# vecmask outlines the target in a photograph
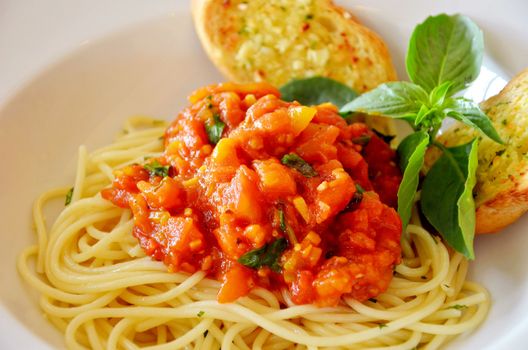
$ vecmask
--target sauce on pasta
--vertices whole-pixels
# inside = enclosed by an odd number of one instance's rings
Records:
[[[401,175],[395,161],[395,154],[383,140],[361,123],[347,123],[330,104],[308,107],[280,100],[280,92],[264,83],[242,85],[227,83],[199,89],[189,97],[191,105],[180,113],[165,132],[165,148],[162,156],[116,170],[112,187],[102,190],[102,196],[118,206],[131,209],[134,217],[133,234],[148,255],[165,263],[171,271],[194,273],[200,270],[223,282],[218,294],[219,302],[230,302],[249,293],[256,286],[272,289],[287,287],[296,304],[314,303],[323,306],[336,305],[344,294],[361,301],[376,296],[386,290],[392,278],[394,266],[399,263],[401,254],[400,242],[401,222],[394,208]]]

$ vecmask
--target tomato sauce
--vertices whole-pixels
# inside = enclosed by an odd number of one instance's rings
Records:
[[[148,256],[165,263],[169,270],[191,273],[201,270],[223,282],[218,294],[219,302],[230,302],[248,293],[256,286],[272,289],[288,288],[294,302],[298,304],[336,305],[344,294],[362,301],[377,295],[387,288],[400,257],[401,221],[394,208],[401,175],[395,161],[396,154],[383,140],[361,123],[348,124],[331,104],[308,107],[280,100],[280,92],[266,83],[240,85],[225,83],[199,89],[190,96],[190,105],[179,114],[165,132],[165,151],[161,157],[117,170],[112,186],[102,191],[102,196],[118,206],[131,209],[134,217],[133,233]]]

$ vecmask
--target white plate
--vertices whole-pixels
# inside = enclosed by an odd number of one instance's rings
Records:
[[[30,220],[30,207],[34,198],[46,188],[72,183],[77,146],[84,143],[91,149],[109,143],[127,117],[140,114],[170,119],[186,103],[185,97],[196,87],[222,79],[204,55],[194,33],[186,3],[131,1],[127,7],[123,1],[116,1],[122,6],[108,6],[96,1],[75,2],[78,7],[65,0],[48,1],[28,18],[26,11],[30,6],[9,0],[6,6],[12,15],[0,22],[0,78],[0,118],[1,186],[0,209],[0,230],[2,237],[0,248],[0,349],[27,349],[64,348],[62,337],[42,316],[35,296],[19,279],[14,265],[18,252],[34,240]],[[501,81],[495,74],[508,78],[528,64],[528,28],[525,16],[528,11],[528,1],[452,1],[430,2],[421,0],[391,1],[341,1],[388,41],[401,76],[405,76],[402,63],[409,35],[414,25],[430,14],[459,12],[472,16],[484,30],[487,48],[486,74],[481,77],[485,87],[491,84],[488,94],[500,88]],[[528,330],[528,298],[528,236],[524,233],[528,228],[528,216],[499,235],[476,238],[477,261],[472,264],[471,278],[485,285],[493,295],[493,305],[487,321],[476,331],[449,344],[448,349],[525,349],[523,336]],[[484,96],[486,89],[480,88],[472,93],[478,97]],[[62,56],[55,63],[43,69],[49,61]],[[12,30],[1,30],[7,22]],[[152,17],[148,22],[136,23],[142,19]],[[59,9],[63,16],[56,16]],[[127,24],[131,26],[117,30]]]

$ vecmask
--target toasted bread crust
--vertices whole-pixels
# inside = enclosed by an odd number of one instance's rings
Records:
[[[476,137],[481,137],[479,148],[475,202],[477,207],[476,214],[476,233],[492,233],[497,232],[514,222],[528,210],[528,68],[512,79],[499,94],[488,99],[481,104],[481,108],[487,113],[496,129],[506,144],[501,145],[483,136],[466,126],[456,125],[441,136],[438,140],[448,147],[465,143]],[[440,154],[435,150],[431,150],[426,157],[426,167],[430,166]]]
[[[362,25],[348,12],[336,6],[329,0],[314,0],[307,14],[299,10],[298,1],[289,1],[288,6],[282,6],[284,16],[278,24],[264,17],[270,13],[280,15],[273,6],[278,7],[273,1],[254,1],[242,4],[238,1],[210,0],[192,0],[192,11],[196,29],[205,50],[213,62],[227,78],[236,82],[247,82],[265,80],[276,86],[281,86],[290,79],[316,75],[331,77],[348,85],[360,92],[369,90],[384,82],[396,79],[396,73],[386,45],[374,32]],[[244,33],[244,23],[273,23],[269,26],[249,27],[252,33]],[[263,14],[246,7],[258,3]],[[257,59],[261,56],[262,60],[253,64],[243,61]],[[250,57],[244,55],[245,48],[252,53]],[[263,41],[261,46],[256,47],[254,41]],[[308,45],[320,45],[316,48],[312,48]]]
[[[479,206],[476,212],[476,233],[479,234],[495,233],[503,229],[517,220],[528,210],[528,191],[518,191],[514,189],[510,191],[499,193],[496,197]]]

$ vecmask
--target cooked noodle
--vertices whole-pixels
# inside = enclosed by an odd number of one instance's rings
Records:
[[[436,349],[455,335],[472,330],[483,321],[489,308],[490,298],[483,286],[465,280],[469,263],[463,256],[447,248],[442,241],[422,228],[416,212],[402,239],[402,263],[397,267],[388,291],[364,303],[345,298],[340,306],[320,308],[310,305],[295,305],[285,291],[277,294],[259,287],[233,304],[220,304],[215,300],[221,282],[207,278],[201,271],[191,275],[169,272],[164,264],[145,256],[132,234],[133,218],[130,210],[119,208],[100,197],[100,190],[110,185],[113,178],[112,170],[133,163],[142,163],[146,157],[158,156],[162,153],[164,125],[146,118],[134,118],[127,123],[123,134],[112,144],[89,154],[81,146],[71,205],[65,207],[50,228],[46,227],[43,209],[47,203],[57,198],[63,200],[69,188],[54,189],[41,195],[35,203],[33,213],[37,234],[37,244],[26,248],[18,259],[18,269],[25,282],[41,293],[40,305],[49,320],[65,335],[67,348],[120,349],[270,349],[390,349],[395,350]]]

